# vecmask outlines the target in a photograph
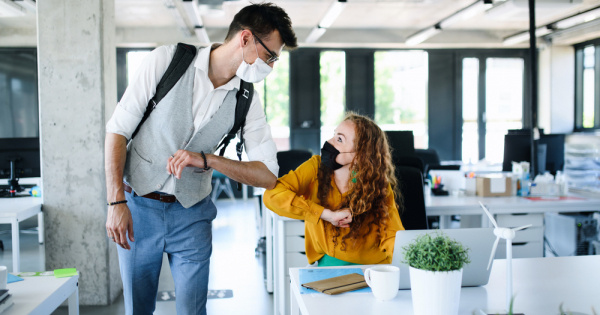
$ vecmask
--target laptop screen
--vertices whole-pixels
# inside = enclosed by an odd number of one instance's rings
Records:
[[[487,267],[493,244],[496,238],[493,232],[493,228],[470,228],[466,229],[421,230],[403,230],[397,231],[396,235],[394,252],[392,261],[392,265],[400,267],[400,289],[410,289],[409,266],[401,262],[404,260],[404,247],[413,242],[419,235],[426,234],[430,234],[434,236],[441,231],[452,239],[456,240],[469,249],[469,256],[471,263],[467,264],[463,269],[463,273],[462,286],[479,286],[487,284],[491,269],[487,271]]]

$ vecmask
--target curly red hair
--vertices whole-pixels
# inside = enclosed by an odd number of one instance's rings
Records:
[[[338,209],[349,208],[353,217],[350,227],[350,231],[341,238],[342,250],[346,250],[346,240],[352,240],[352,246],[359,245],[372,230],[377,230],[377,241],[381,241],[385,233],[384,228],[389,218],[389,211],[398,211],[398,209],[390,209],[387,200],[390,185],[394,191],[398,185],[389,145],[386,135],[370,118],[349,111],[343,120],[353,122],[356,134],[354,142],[355,156],[350,167],[351,174],[349,185],[349,192],[340,205],[329,205],[326,200],[331,188],[331,178],[333,171],[329,168],[321,165],[318,172],[318,197],[322,205],[330,208],[334,207]],[[337,245],[341,230],[327,222],[325,226],[333,237],[333,242]],[[398,192],[394,192],[399,200],[401,196]]]

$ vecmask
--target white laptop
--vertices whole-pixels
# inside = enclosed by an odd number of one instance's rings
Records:
[[[496,238],[493,232],[493,228],[469,228],[465,229],[422,230],[401,230],[396,232],[395,247],[392,261],[392,265],[400,267],[400,289],[410,289],[409,266],[401,262],[404,260],[404,247],[410,243],[418,236],[424,234],[430,234],[435,235],[441,231],[452,239],[462,243],[465,247],[469,248],[469,257],[472,262],[464,266],[463,271],[462,286],[480,286],[488,283],[491,268],[487,271],[487,267],[493,244]]]

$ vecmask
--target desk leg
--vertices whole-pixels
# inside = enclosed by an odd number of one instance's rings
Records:
[[[19,234],[19,223],[17,219],[13,218],[12,220],[11,218],[12,240],[12,245],[13,267],[13,271],[14,273],[18,273],[20,269],[19,267],[20,265],[20,248],[19,243],[20,245]]]
[[[76,285],[77,287],[73,293],[68,297],[68,309],[69,315],[79,315],[79,308],[78,289],[78,282]]]
[[[290,282],[290,315],[299,315],[300,313],[299,307],[298,305],[298,301],[296,300],[296,296],[293,291],[294,289],[292,286],[292,282]]]
[[[446,229],[450,227],[451,216],[449,215],[440,215],[439,218],[439,229]]]
[[[38,236],[39,244],[43,244],[44,242],[44,216],[43,212],[40,211],[39,215],[38,213]]]
[[[244,201],[246,201],[248,198],[248,189],[247,185],[243,184],[242,185],[242,196]]]

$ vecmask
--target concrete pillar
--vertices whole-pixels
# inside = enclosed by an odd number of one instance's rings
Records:
[[[76,267],[80,273],[79,292],[81,305],[108,305],[120,294],[122,289],[115,246],[107,240],[105,228],[106,209],[104,166],[105,119],[113,111],[116,101],[116,62],[114,8],[114,0],[46,0],[37,2],[39,95],[40,109],[40,130],[42,157],[43,209],[45,213],[46,269]]]

